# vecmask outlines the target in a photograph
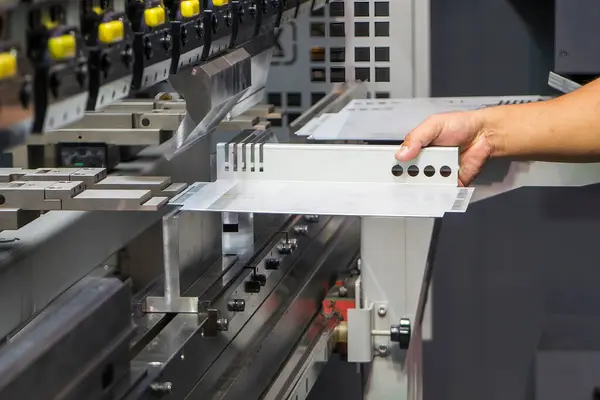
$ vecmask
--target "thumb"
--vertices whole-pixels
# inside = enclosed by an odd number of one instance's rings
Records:
[[[398,161],[408,161],[413,159],[418,155],[422,148],[427,146],[437,138],[442,132],[444,124],[442,120],[436,116],[433,116],[428,118],[422,123],[410,132],[405,138],[403,143],[395,156]]]

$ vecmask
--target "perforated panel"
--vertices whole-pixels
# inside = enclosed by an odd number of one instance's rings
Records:
[[[413,69],[413,1],[347,0],[332,3],[303,17],[286,26],[280,38],[279,50],[275,55],[267,87],[267,102],[288,110],[288,115],[283,117],[283,125],[287,124],[330,92],[334,83],[358,80],[367,81],[371,98],[410,97],[414,96]]]

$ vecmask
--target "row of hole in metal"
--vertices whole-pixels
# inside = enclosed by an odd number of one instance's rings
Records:
[[[412,165],[407,168],[407,174],[412,177],[418,176],[420,172],[420,168],[416,165]],[[404,168],[400,165],[397,164],[392,167],[391,172],[394,176],[399,177],[404,174]],[[435,167],[428,165],[423,170],[423,174],[428,177],[432,177],[435,175],[436,171]],[[453,170],[448,166],[442,166],[439,171],[440,175],[445,178],[450,176]]]

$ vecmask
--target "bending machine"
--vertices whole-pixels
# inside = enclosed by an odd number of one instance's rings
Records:
[[[475,189],[457,187],[458,148],[430,148],[412,163],[398,164],[392,157],[405,132],[430,113],[459,109],[471,109],[509,102],[545,101],[543,97],[410,99],[370,99],[364,82],[342,83],[291,124],[293,137],[278,135],[270,124],[280,118],[281,110],[262,102],[273,50],[283,25],[325,5],[326,1],[269,0],[104,1],[64,1],[6,2],[2,4],[4,28],[0,51],[0,71],[2,148],[10,155],[12,165],[0,169],[0,258],[2,265],[0,331],[5,340],[0,349],[0,399],[38,398],[43,399],[305,399],[334,351],[355,366],[366,399],[422,398],[421,340],[431,338],[428,302],[437,234],[444,214],[466,212],[469,203],[523,186],[583,185],[596,182],[600,165],[575,166],[546,163],[512,163],[503,173],[484,176]]]

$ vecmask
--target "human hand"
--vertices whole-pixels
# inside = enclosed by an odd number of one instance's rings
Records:
[[[460,161],[459,184],[467,187],[476,177],[485,163],[491,157],[492,147],[488,138],[488,133],[484,125],[484,119],[480,111],[468,111],[466,112],[456,112],[439,114],[431,116],[408,134],[396,155],[396,159],[403,162],[410,161],[418,155],[422,148],[430,145],[443,146],[458,146],[460,150]]]

